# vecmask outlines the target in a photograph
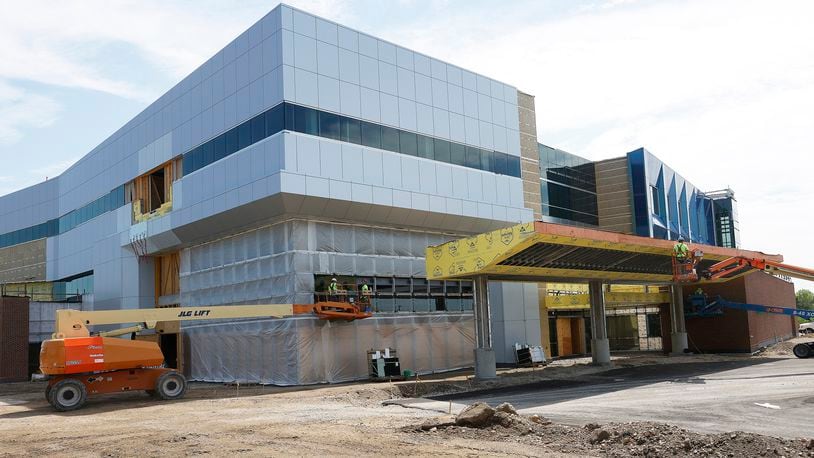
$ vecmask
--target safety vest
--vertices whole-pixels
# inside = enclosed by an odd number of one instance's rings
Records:
[[[338,290],[338,286],[336,282],[331,282],[329,285],[329,291],[334,292]]]
[[[682,243],[678,243],[674,245],[674,252],[676,257],[681,258],[686,258],[688,255],[688,248],[686,244]]]

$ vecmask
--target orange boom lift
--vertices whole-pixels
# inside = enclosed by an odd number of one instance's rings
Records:
[[[58,411],[76,410],[84,405],[89,395],[138,390],[143,390],[155,397],[167,400],[178,399],[185,395],[187,384],[185,377],[172,369],[164,367],[164,357],[157,342],[121,339],[116,337],[154,328],[158,333],[163,333],[163,323],[184,320],[205,320],[270,317],[279,317],[313,313],[321,319],[350,320],[370,317],[372,313],[360,311],[353,303],[335,301],[325,303],[190,307],[97,311],[56,310],[55,330],[51,338],[42,343],[40,355],[40,371],[48,381],[45,394],[47,400]],[[129,324],[138,323],[132,326],[110,331],[91,333],[88,327],[98,325]]]

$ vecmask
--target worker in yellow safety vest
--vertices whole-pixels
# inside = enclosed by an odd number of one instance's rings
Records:
[[[339,289],[336,277],[332,278],[330,283],[328,287],[328,291],[330,298],[330,300],[335,300],[339,299],[337,297]]]
[[[683,236],[680,236],[677,243],[673,247],[675,258],[680,262],[685,263],[689,261],[689,250],[688,246],[684,242]]]
[[[360,288],[360,301],[364,306],[364,311],[366,312],[370,311],[370,288],[367,283],[366,279],[363,279]]]

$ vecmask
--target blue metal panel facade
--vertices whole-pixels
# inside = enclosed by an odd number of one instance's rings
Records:
[[[666,165],[658,158],[644,148],[640,148],[627,154],[633,198],[634,226],[637,235],[672,240],[682,236],[689,241],[712,245],[720,244],[716,237],[712,210],[713,199],[708,196]]]

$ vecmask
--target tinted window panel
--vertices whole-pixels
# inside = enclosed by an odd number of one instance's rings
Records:
[[[382,126],[381,129],[381,138],[382,144],[381,148],[387,150],[395,152],[399,152],[399,131],[393,128]]]
[[[507,175],[516,177],[520,177],[520,158],[517,156],[507,155],[508,167]]]
[[[400,147],[399,149],[402,154],[406,154],[414,156],[418,155],[417,154],[417,143],[416,134],[409,132],[404,131],[400,131],[399,135],[400,139]]]
[[[480,169],[488,171],[493,171],[493,165],[494,167],[493,160],[494,152],[487,150],[481,150],[481,164]]]
[[[265,118],[262,114],[252,119],[251,124],[251,144],[256,143],[267,137],[266,136]]]
[[[341,141],[357,144],[361,144],[361,122],[355,119],[343,117],[341,117],[340,136]]]
[[[215,161],[214,152],[214,142],[210,141],[203,145],[203,162],[202,162],[204,166],[212,163]]]
[[[284,104],[284,125],[286,130],[295,131],[295,107],[290,104]]]
[[[225,134],[225,148],[226,156],[230,155],[237,151],[238,147],[238,136],[237,129],[232,129]]]
[[[361,135],[362,145],[371,147],[376,148],[381,148],[381,129],[378,125],[366,122],[361,122]]]
[[[500,153],[494,153],[494,172],[500,174],[507,174],[508,163],[507,159],[507,155]]]
[[[269,136],[281,131],[285,128],[284,115],[284,105],[280,104],[265,113],[266,129],[266,135]]]
[[[465,166],[466,164],[466,147],[463,145],[455,143],[450,143],[451,159],[451,163],[458,165]]]
[[[250,132],[251,130],[249,121],[242,123],[238,128],[238,150],[241,150],[247,147],[251,144],[251,137]]]
[[[480,168],[480,149],[469,145],[466,149],[466,161],[465,166],[472,168]]]
[[[433,143],[435,160],[444,162],[449,163],[451,162],[450,149],[450,142],[444,140],[438,139],[434,139]]]
[[[315,110],[307,108],[294,106],[294,130],[298,132],[305,133],[311,135],[319,135],[319,128],[318,115]]]
[[[336,140],[340,140],[340,125],[339,116],[330,113],[322,112],[319,114],[320,130],[320,136]]]
[[[216,161],[221,159],[226,156],[226,139],[225,135],[220,135],[211,142],[213,143],[214,159]]]
[[[435,159],[434,150],[434,143],[432,138],[421,135],[417,135],[417,153],[419,157],[430,159]]]

